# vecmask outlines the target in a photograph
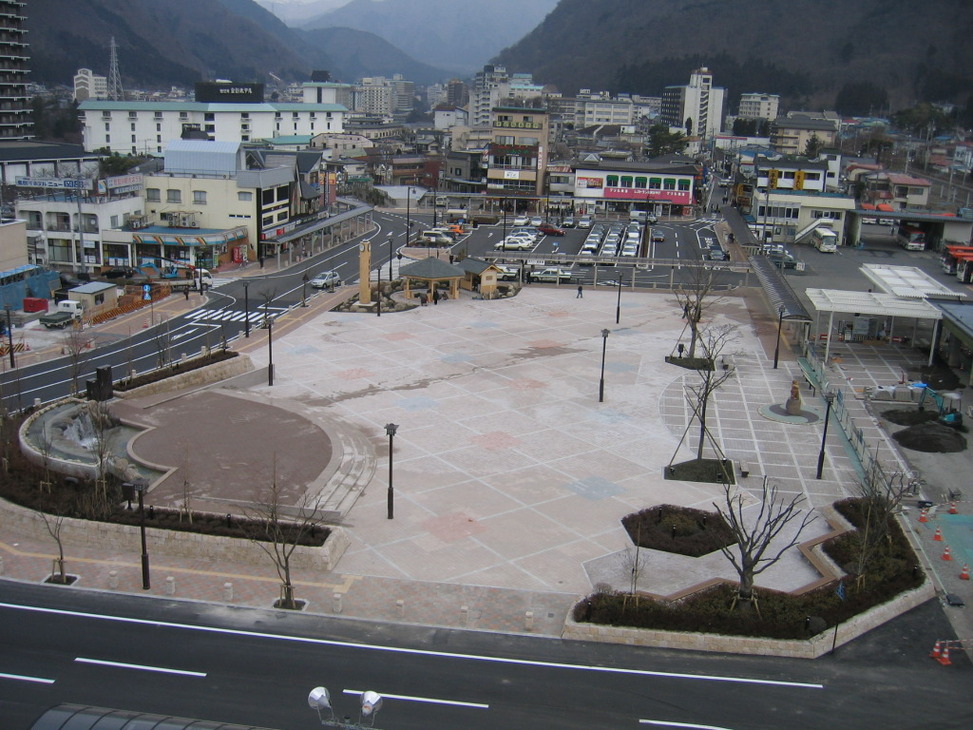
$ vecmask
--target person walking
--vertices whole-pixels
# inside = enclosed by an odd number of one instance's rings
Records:
[[[433,302],[434,305],[438,305],[439,299],[440,299],[440,295],[438,289],[434,289],[433,292],[432,296]]]
[[[577,294],[576,298],[583,298],[583,285],[579,284],[577,288]]]

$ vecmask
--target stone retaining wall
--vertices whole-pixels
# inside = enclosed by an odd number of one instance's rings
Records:
[[[135,398],[154,395],[161,393],[205,386],[233,377],[253,371],[255,367],[248,355],[238,354],[237,356],[220,362],[168,377],[159,381],[125,391],[115,390],[114,395],[121,398]]]
[[[562,635],[564,639],[688,650],[812,659],[820,657],[830,651],[836,636],[833,628],[806,640],[779,640],[762,638],[617,627],[576,622],[569,612]],[[843,645],[934,597],[936,591],[928,578],[919,588],[901,594],[889,602],[874,607],[839,625],[837,631],[837,647]]]
[[[271,567],[271,561],[259,547],[246,539],[214,536],[148,527],[146,531],[148,551],[154,556],[210,559]],[[70,563],[72,545],[100,548],[135,555],[140,551],[140,535],[138,526],[65,518],[61,530],[62,541],[65,547],[66,559]],[[332,571],[351,542],[343,528],[329,526],[330,534],[322,547],[297,547],[292,556],[292,568]],[[35,538],[50,541],[52,553],[56,552],[56,545],[48,532],[42,514],[0,499],[0,524],[23,530]]]

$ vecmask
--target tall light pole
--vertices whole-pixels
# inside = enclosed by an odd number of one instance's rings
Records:
[[[138,495],[138,501],[140,517],[141,551],[141,561],[142,583],[143,590],[149,590],[151,586],[150,583],[149,560],[147,548],[144,501],[144,494],[148,485],[144,479],[138,479],[131,485]]]
[[[306,289],[309,278],[307,270],[306,269],[302,277],[302,296],[301,307],[307,307],[306,296]]]
[[[376,305],[377,316],[381,317],[382,301],[382,288],[381,286],[382,266],[379,261],[376,271],[377,277],[376,300],[377,307]],[[377,253],[375,258],[378,258]],[[378,250],[376,246],[376,253]]]
[[[623,276],[620,270],[618,273],[618,292],[616,310],[616,324],[620,324],[620,301],[621,297]]]
[[[779,307],[779,312],[778,325],[774,357],[773,369],[778,369],[781,334],[782,326],[782,321],[785,309],[784,305],[782,303]]]
[[[822,439],[817,464],[816,479],[822,478],[823,467],[825,455],[825,449],[831,410],[832,404],[835,397],[833,393],[828,393],[824,395],[826,402],[826,411]]]
[[[603,346],[601,362],[601,373],[599,387],[599,402],[604,402],[604,375],[606,356],[607,338],[610,333],[609,329],[604,329],[600,332],[603,338]]]
[[[393,280],[393,266],[394,250],[393,233],[391,230],[387,235],[389,247],[389,274],[388,279],[390,286]]]
[[[411,242],[411,198],[413,187],[409,186],[407,189],[407,219],[406,242],[407,247]]]
[[[264,315],[267,317],[268,343],[268,386],[273,386],[274,382],[274,369],[272,349],[272,327],[273,319],[268,313]]]
[[[249,281],[244,281],[244,294],[245,316],[245,338],[249,338],[250,334],[249,307],[248,293]]]
[[[389,470],[387,496],[387,519],[394,519],[394,500],[393,477],[393,445],[394,437],[397,431],[398,425],[389,422],[385,427],[386,432],[389,438]]]

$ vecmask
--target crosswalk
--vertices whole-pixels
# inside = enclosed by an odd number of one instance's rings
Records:
[[[284,308],[273,307],[267,308],[262,307],[258,310],[252,310],[248,313],[239,310],[217,309],[199,309],[188,314],[187,318],[197,322],[238,322],[242,323],[249,319],[250,324],[260,324],[268,317],[273,320],[288,310]]]

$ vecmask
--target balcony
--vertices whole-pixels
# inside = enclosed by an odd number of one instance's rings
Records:
[[[528,122],[520,121],[522,122],[506,121],[494,121],[492,126],[496,128],[513,129],[529,129],[540,130],[544,127],[542,124],[534,122]]]

